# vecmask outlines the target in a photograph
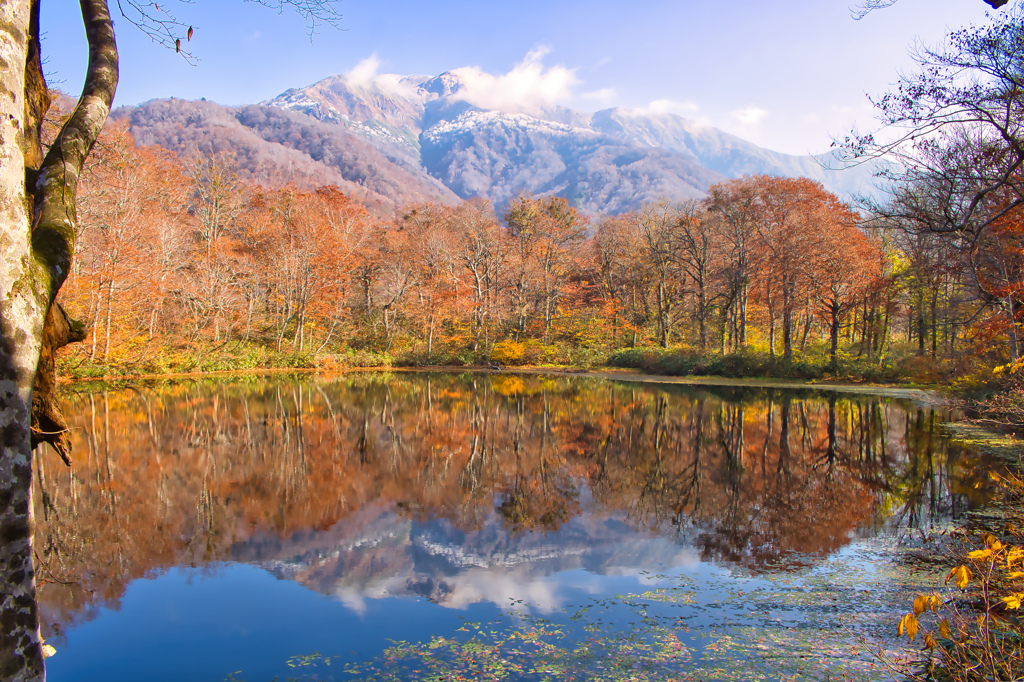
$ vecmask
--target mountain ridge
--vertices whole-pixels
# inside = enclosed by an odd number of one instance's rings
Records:
[[[120,110],[140,144],[158,144],[182,152],[193,142],[199,149],[236,148],[250,161],[252,177],[272,184],[278,177],[299,175],[298,184],[335,184],[386,213],[413,201],[449,202],[482,196],[500,207],[522,192],[563,196],[588,214],[612,214],[635,209],[649,201],[702,198],[711,184],[748,174],[767,174],[810,177],[840,196],[870,192],[870,167],[843,171],[828,170],[831,155],[792,155],[769,150],[707,125],[669,113],[649,113],[614,107],[589,114],[559,106],[489,108],[458,73],[449,71],[433,77],[419,75],[331,76],[306,87],[290,89],[267,101],[241,107],[227,107],[204,101],[156,100]]]

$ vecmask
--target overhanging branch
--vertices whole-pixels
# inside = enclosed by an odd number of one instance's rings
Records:
[[[43,288],[51,303],[69,271],[77,232],[76,197],[79,177],[84,161],[100,133],[110,110],[118,78],[118,59],[113,28],[106,0],[81,0],[80,4],[89,47],[89,63],[84,87],[77,105],[46,155],[36,180],[32,244],[34,259],[46,269],[47,281],[39,283]]]

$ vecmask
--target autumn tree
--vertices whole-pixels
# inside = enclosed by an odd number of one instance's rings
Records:
[[[629,346],[637,346],[638,332],[646,320],[646,300],[650,277],[648,263],[644,256],[640,235],[636,228],[637,218],[630,214],[603,218],[599,224],[593,241],[597,271],[606,302],[605,306],[612,321],[612,337],[616,336],[620,319],[624,320],[623,325],[630,335]]]
[[[460,277],[457,237],[452,231],[447,209],[428,205],[407,214],[400,224],[403,250],[402,259],[410,261],[415,269],[415,316],[419,318],[426,346],[426,358],[429,363],[432,359],[434,340],[441,320],[456,317],[461,311],[461,295],[465,289]],[[481,265],[477,259],[471,259],[472,264]]]
[[[510,232],[518,245],[518,253],[523,262],[520,266],[521,289],[525,288],[526,275],[531,260],[535,262],[539,273],[539,286],[544,325],[543,342],[548,342],[556,304],[563,293],[563,288],[571,268],[570,250],[578,246],[584,239],[589,220],[568,204],[566,199],[559,197],[530,198],[521,194],[508,207],[505,216]],[[525,312],[525,305],[521,313],[521,319]],[[521,331],[524,323],[520,322]]]
[[[152,340],[157,332],[172,292],[180,287],[180,276],[188,262],[186,251],[190,221],[183,210],[185,181],[180,164],[173,154],[158,148],[138,148],[124,124],[116,124],[102,133],[82,174],[79,203],[81,226],[77,244],[78,256],[59,300],[77,317],[83,319],[92,330],[89,357],[108,360],[114,327],[143,335],[146,341]]]
[[[867,293],[871,286],[881,274],[881,254],[879,249],[858,227],[858,216],[838,202],[831,202],[819,207],[818,216],[821,233],[817,251],[813,256],[815,263],[815,276],[812,285],[812,295],[828,321],[829,337],[829,364],[833,369],[837,369],[840,326],[843,318]]]
[[[735,350],[746,345],[748,301],[751,277],[752,256],[756,233],[754,225],[756,205],[758,201],[756,187],[750,182],[733,181],[712,185],[708,191],[707,210],[721,215],[721,229],[720,233],[724,259],[720,275],[723,294],[720,306],[722,348],[726,348],[727,336],[731,341],[730,346]]]
[[[684,282],[678,277],[678,266],[676,257],[676,228],[680,222],[676,208],[673,204],[666,202],[645,206],[637,215],[636,224],[643,250],[643,255],[653,274],[654,301],[657,324],[657,336],[660,346],[667,348],[683,293]]]
[[[471,323],[473,340],[470,347],[474,352],[478,351],[482,342],[486,345],[489,339],[489,326],[495,315],[495,308],[502,294],[506,272],[506,242],[490,203],[479,200],[469,200],[452,209],[448,217],[450,228],[458,243],[457,258],[466,272],[464,279],[468,282],[471,295]]]
[[[706,210],[704,204],[694,201],[690,201],[678,205],[676,211],[676,224],[674,234],[676,261],[679,267],[686,275],[693,289],[694,305],[694,315],[698,329],[698,343],[701,351],[706,350],[708,345],[707,319],[712,308],[712,289],[715,263],[719,250],[716,244],[719,238],[721,226],[720,216]]]
[[[902,77],[899,88],[875,102],[882,129],[867,135],[847,137],[843,146],[852,161],[885,156],[898,160],[884,172],[893,183],[891,201],[870,203],[869,209],[900,229],[936,235],[950,249],[962,253],[975,287],[988,309],[1000,314],[1011,360],[1019,358],[1020,290],[1012,249],[1006,250],[1008,227],[1020,223],[1015,217],[1024,206],[1024,139],[1020,123],[1024,114],[1024,16],[1018,7],[986,26],[965,28],[951,33],[944,48],[919,50],[916,56],[920,70]]]

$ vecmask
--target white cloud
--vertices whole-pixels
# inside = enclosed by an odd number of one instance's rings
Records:
[[[352,85],[359,86],[364,86],[374,84],[377,79],[377,72],[381,63],[376,54],[372,55],[362,60],[351,70],[345,73],[346,82]]]
[[[599,90],[590,92],[583,93],[581,96],[583,99],[595,101],[599,103],[606,104],[612,102],[615,98],[617,94],[614,88],[604,88]]]
[[[691,101],[677,101],[666,99],[661,99],[653,101],[645,107],[625,109],[623,110],[632,115],[641,116],[662,115],[672,113],[682,115],[693,115],[699,110],[699,106],[695,103]]]
[[[486,109],[529,112],[552,106],[571,97],[572,90],[580,81],[576,78],[575,70],[561,65],[546,68],[541,60],[552,50],[548,47],[538,47],[530,51],[522,61],[505,74],[493,75],[477,67],[462,67],[451,71],[463,81],[463,87],[458,91],[457,96],[474,105]]]
[[[375,53],[359,62],[349,71],[344,74],[346,81],[350,86],[363,87],[374,87],[383,92],[404,97],[415,97],[416,89],[414,85],[402,82],[402,76],[391,74],[382,74],[378,73],[382,62]]]
[[[756,128],[760,123],[769,113],[767,110],[751,105],[741,109],[732,111],[730,115],[736,122],[745,127],[752,128]]]

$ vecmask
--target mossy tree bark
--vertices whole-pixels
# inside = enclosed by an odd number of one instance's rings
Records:
[[[40,126],[49,101],[39,56],[39,0],[7,0],[0,3],[0,196],[3,202],[0,208],[0,679],[15,681],[46,679],[36,606],[33,558],[31,484],[33,443],[46,439],[64,420],[47,408],[52,406],[46,386],[38,395],[39,434],[32,438],[33,388],[46,335],[48,352],[81,334],[53,302],[70,269],[77,231],[75,198],[80,170],[109,113],[118,76],[117,55],[112,24],[105,0],[80,0],[90,52],[86,82],[77,106],[44,156],[40,143]]]

